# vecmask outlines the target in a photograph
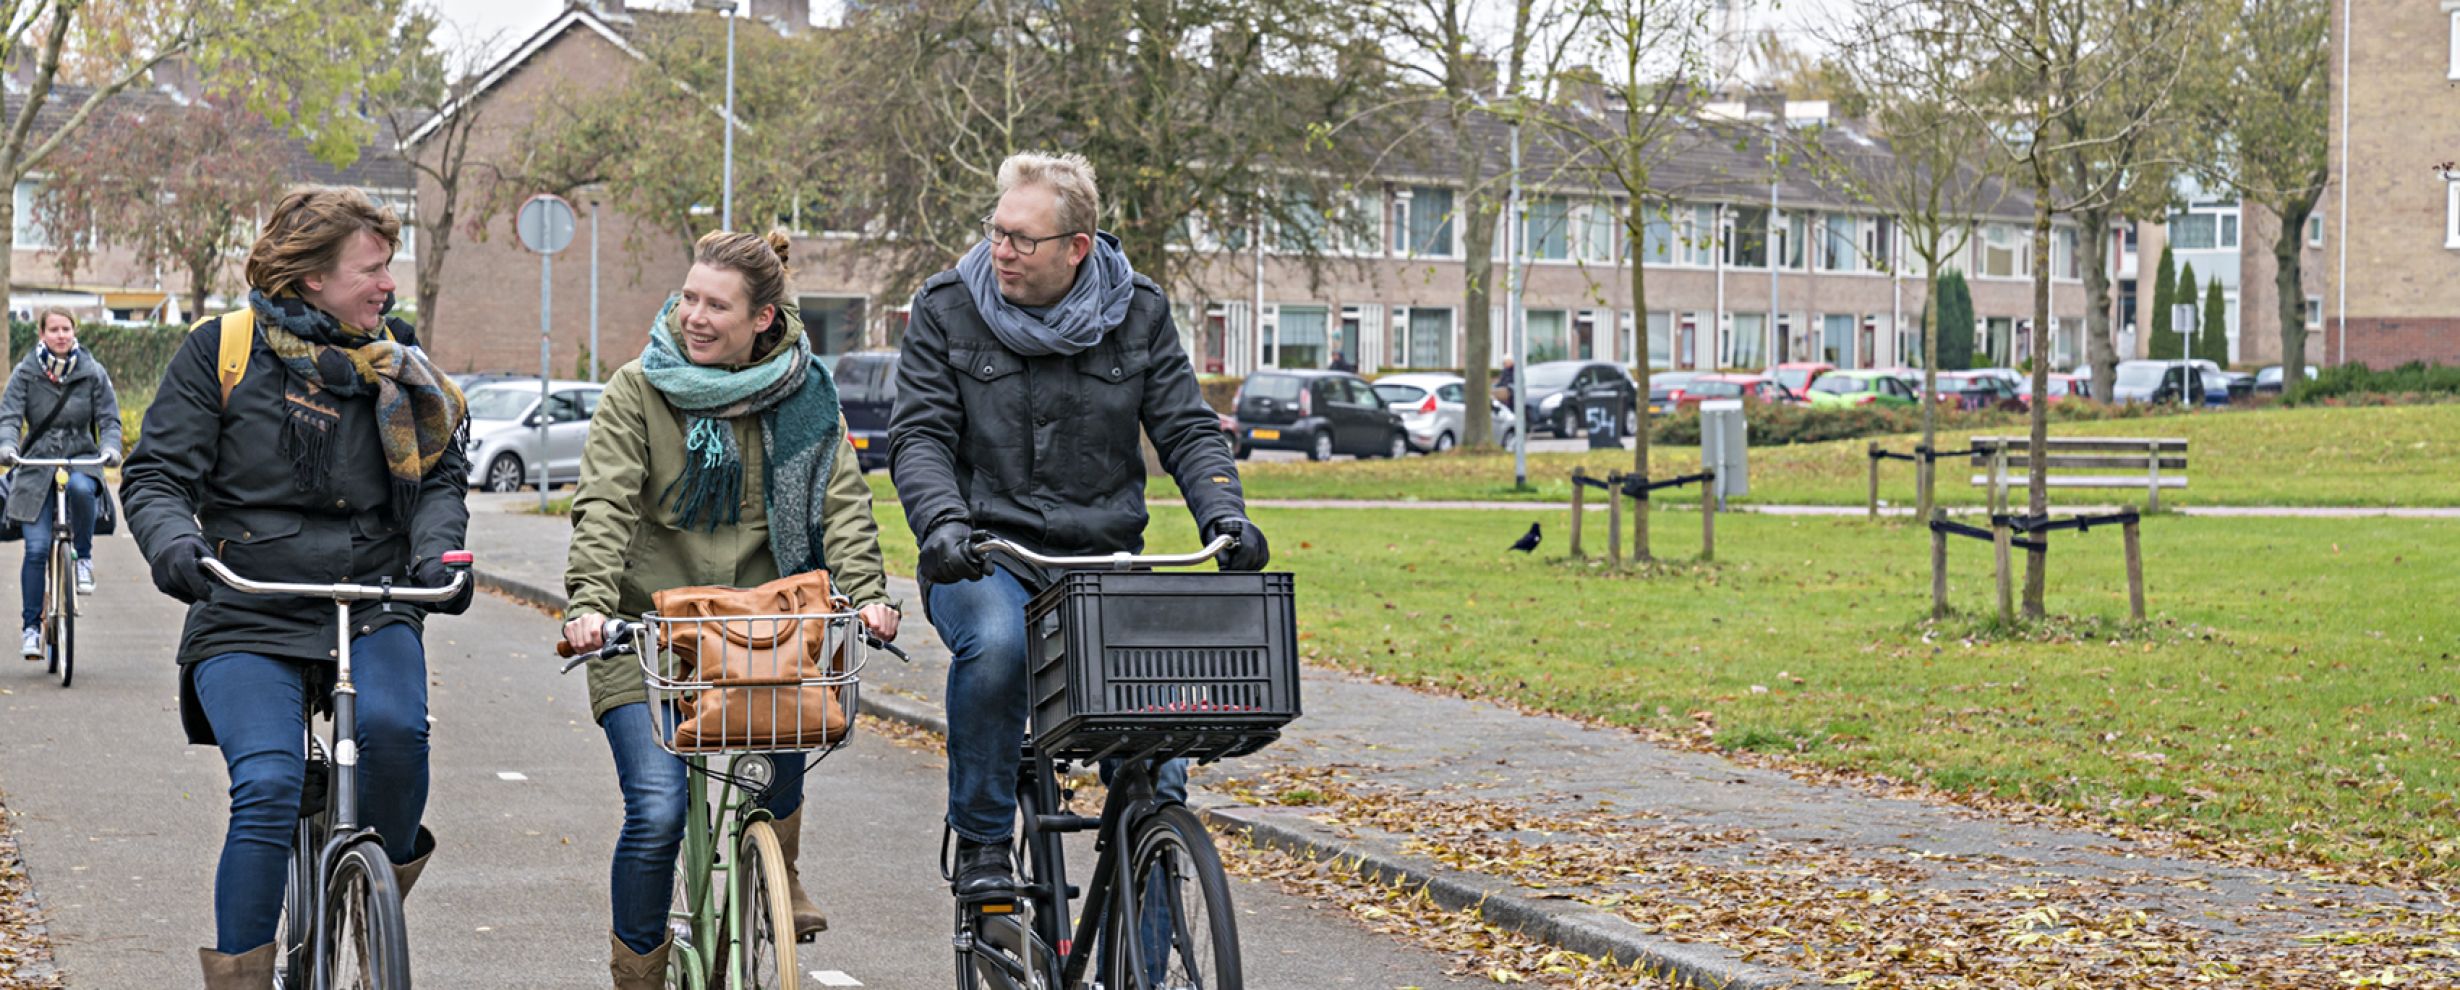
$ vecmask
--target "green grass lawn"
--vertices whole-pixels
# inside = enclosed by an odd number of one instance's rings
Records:
[[[2355,408],[2281,408],[2152,418],[2053,424],[2053,436],[2175,436],[2190,439],[2190,488],[2163,493],[2163,505],[2460,506],[2460,404]],[[1510,455],[1463,455],[1328,463],[1252,462],[1241,465],[1248,495],[1255,499],[1448,500],[1569,500],[1571,467],[1582,465],[1595,475],[1631,469],[1629,453],[1532,454],[1529,468],[1535,491],[1514,492]],[[1752,449],[1748,501],[1771,504],[1864,504],[1868,487],[1868,443],[1910,453],[1916,436]],[[1969,484],[1970,465],[1941,462],[1940,487],[1944,505],[1981,505],[1980,490]],[[2141,490],[2053,489],[2052,504],[2141,504]],[[1913,464],[1892,460],[1882,464],[1881,497],[1896,505],[1913,502]],[[1666,477],[1697,471],[1697,447],[1653,450],[1651,474]],[[1153,478],[1149,490],[1158,498],[1174,496],[1175,487],[1168,478]],[[1963,447],[1971,432],[1942,434],[1941,445]],[[1667,503],[1696,502],[1696,495],[1668,494]],[[2022,432],[2018,427],[1980,431],[1995,434]]]
[[[1302,640],[1317,661],[1633,727],[1685,735],[1713,725],[1715,745],[1888,775],[1942,789],[2017,798],[2345,862],[2392,862],[2438,874],[2460,867],[2460,572],[2460,523],[2442,521],[2155,518],[2144,527],[2151,628],[2128,631],[2119,533],[2057,534],[2048,602],[2080,635],[2060,641],[1968,640],[1969,619],[1928,631],[1927,536],[1914,527],[1854,520],[1732,516],[1719,520],[1719,564],[1675,567],[1649,577],[1604,575],[1562,560],[1564,512],[1259,510],[1280,567],[1300,575]],[[1989,609],[1988,547],[1960,539],[1951,548],[1953,602],[1971,614]],[[915,547],[894,505],[882,505],[883,545],[893,570],[911,571]],[[1196,534],[1183,511],[1155,509],[1154,549],[1191,549]],[[1686,559],[1697,550],[1697,517],[1667,514],[1657,547]],[[1502,552],[1531,521],[1544,521],[1550,539],[1534,557]]]

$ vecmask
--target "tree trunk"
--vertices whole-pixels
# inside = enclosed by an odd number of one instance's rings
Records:
[[[1494,385],[1490,360],[1492,349],[1492,324],[1493,227],[1488,222],[1493,203],[1482,180],[1483,149],[1477,147],[1465,112],[1454,120],[1454,134],[1461,167],[1461,194],[1452,217],[1463,243],[1465,282],[1462,367],[1470,393],[1466,404],[1463,445],[1477,450],[1495,447],[1491,409],[1485,398],[1491,396]],[[1521,383],[1516,377],[1512,406],[1518,407]],[[1525,433],[1531,424],[1521,422],[1517,428]]]
[[[1635,324],[1635,377],[1637,384],[1635,400],[1634,472],[1643,479],[1649,478],[1652,419],[1643,413],[1649,396],[1652,358],[1647,337],[1647,295],[1642,251],[1633,250],[1629,270],[1630,288]],[[1633,557],[1636,563],[1645,564],[1653,560],[1649,538],[1651,498],[1645,490],[1636,501],[1633,519],[1634,542]],[[1627,243],[1637,245],[1645,241],[1645,206],[1640,197],[1635,195],[1627,199],[1626,214]],[[1611,497],[1620,498],[1619,493],[1609,493]]]
[[[2106,207],[2080,212],[2080,243],[2092,249],[2091,260],[2080,258],[2087,297],[2086,332],[2087,357],[2091,371],[2089,383],[2094,400],[2105,403],[2112,402],[2116,363],[2120,360],[2115,349],[2115,330],[2110,293],[2112,287],[2107,265],[2111,213]]]
[[[2306,318],[2303,285],[2302,257],[2304,228],[2312,212],[2314,197],[2310,194],[2282,204],[2279,212],[2280,226],[2273,247],[2276,266],[2275,282],[2279,314],[2283,395],[2305,379]]]
[[[0,297],[13,293],[13,266],[15,242],[15,199],[12,186],[11,194],[0,198]],[[9,334],[0,331],[0,368],[13,368],[15,363]],[[14,168],[0,168],[0,174],[13,174]]]
[[[1936,259],[1925,258],[1925,269],[1927,273],[1922,315],[1923,369],[1920,405],[1922,416],[1922,455],[1917,465],[1918,505],[1916,519],[1931,519],[1935,503],[1935,459],[1929,455],[1936,452],[1937,391],[1936,374],[1938,360],[1939,282]]]
[[[2028,451],[2028,513],[2038,518],[2047,513],[2046,454],[2051,311],[2049,291],[2050,185],[2037,174],[2031,267],[2034,285],[2033,353],[2031,379],[2033,400],[2029,408],[2030,432]],[[2028,549],[2023,600],[2023,615],[2029,619],[2040,619],[2045,615],[2046,546],[2037,535],[2034,548]]]

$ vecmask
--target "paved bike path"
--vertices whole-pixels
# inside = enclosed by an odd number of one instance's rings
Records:
[[[64,691],[36,665],[0,656],[0,780],[69,988],[101,990],[195,986],[195,947],[211,942],[211,880],[226,816],[226,776],[214,748],[186,746],[178,725],[173,651],[182,610],[152,589],[131,542],[117,538],[97,541],[102,592],[88,599],[77,685]],[[434,756],[428,821],[444,844],[408,906],[419,985],[446,988],[604,988],[607,864],[621,809],[605,744],[589,717],[580,674],[560,678],[547,650],[557,624],[534,609],[483,594],[467,616],[437,619],[428,636]],[[800,962],[870,987],[927,988],[950,982],[947,890],[936,872],[945,767],[938,755],[868,734],[816,770],[808,794],[826,816],[808,828],[801,864],[836,925]],[[1237,890],[1253,986],[1352,988],[1462,985],[1444,974],[1452,960],[1376,936],[1341,914],[1244,880]],[[485,558],[509,539],[487,526],[472,540]]]
[[[1640,875],[1671,862],[1733,886],[1736,896],[1815,872],[1835,889],[1813,888],[1817,896],[1896,889],[1983,914],[2055,887],[2088,895],[2095,908],[2139,909],[2185,936],[2236,954],[2292,949],[2326,933],[2357,930],[2363,910],[2453,911],[2449,894],[2325,883],[2275,871],[2230,866],[2088,832],[1987,817],[1954,806],[1805,781],[1710,755],[1664,748],[1621,732],[1309,669],[1304,685],[1305,715],[1278,744],[1229,768],[1200,768],[1195,803],[1230,821],[1254,825],[1267,840],[1363,861],[1384,873],[1434,881],[1438,896],[1454,903],[1483,903],[1490,918],[1584,952],[1610,951],[1734,987],[1796,985],[1783,954],[1762,953],[1753,960],[1708,944],[1712,929],[1668,939],[1566,895],[1645,895]],[[1633,824],[1642,837],[1619,885],[1545,890],[1438,866],[1408,836],[1326,816],[1320,808],[1244,809],[1202,789],[1207,775],[1252,774],[1275,767],[1334,771],[1379,792],[1407,797],[1496,802],[1560,818]],[[568,527],[560,518],[480,510],[473,521],[473,541],[489,548],[481,567],[496,581],[557,602]],[[939,719],[947,659],[904,579],[891,579],[910,613],[900,641],[916,658],[910,666],[876,656],[865,677],[867,698],[923,725]],[[1540,845],[1582,839],[1531,831],[1522,836]],[[1801,948],[1824,948],[1805,936]]]

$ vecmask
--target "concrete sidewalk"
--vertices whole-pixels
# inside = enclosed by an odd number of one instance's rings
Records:
[[[2342,884],[2182,856],[2149,844],[1974,812],[1920,796],[1883,796],[1652,744],[1631,734],[1309,669],[1303,685],[1305,716],[1275,745],[1234,765],[1199,768],[1197,804],[1222,828],[1247,828],[1259,843],[1310,853],[1418,887],[1447,907],[1478,905],[1489,920],[1587,955],[1607,955],[1680,982],[1736,987],[1812,986],[1862,973],[1935,975],[1995,973],[2019,986],[2068,977],[2115,985],[2179,985],[2215,972],[2237,986],[2336,986],[2345,972],[2409,974],[2418,986],[2460,980],[2460,915],[2448,893]],[[474,499],[471,544],[491,588],[557,608],[569,529],[562,519],[499,510]],[[875,657],[865,675],[865,708],[941,731],[946,652],[922,617],[911,581],[891,579],[910,616],[900,640],[914,662]]]

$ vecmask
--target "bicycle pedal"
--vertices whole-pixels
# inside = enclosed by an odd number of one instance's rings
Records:
[[[1000,896],[973,901],[968,905],[975,913],[987,915],[1013,915],[1018,913],[1018,901],[1012,897]]]

